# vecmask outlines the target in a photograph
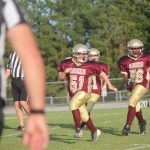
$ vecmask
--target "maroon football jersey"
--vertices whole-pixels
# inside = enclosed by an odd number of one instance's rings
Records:
[[[132,83],[134,84],[132,85],[133,84],[128,84],[127,87],[130,91],[131,89],[132,91],[133,85],[138,84],[140,84],[144,86],[144,87],[148,87],[149,85],[149,72],[148,70],[150,66],[150,53],[147,53],[143,54],[137,58],[133,58],[129,56],[125,56],[121,57],[118,61],[118,66],[121,72],[123,73],[127,73],[128,75],[128,81]]]
[[[72,68],[72,69],[67,75],[67,80],[68,84],[67,85],[69,93],[69,94],[72,98],[77,91],[80,91],[91,92],[92,88],[92,82],[91,75],[100,75],[102,71],[102,69],[100,68],[98,63],[94,62],[87,62],[79,66],[76,65],[72,59],[73,58],[68,58],[70,59],[65,59],[59,66],[57,70],[59,72],[63,72],[68,68]]]
[[[99,76],[93,75],[92,78],[92,93],[99,94],[101,93],[102,86],[101,79],[100,80]],[[105,72],[108,76],[109,74],[109,66],[106,64],[102,62],[98,62],[99,65],[103,72]]]

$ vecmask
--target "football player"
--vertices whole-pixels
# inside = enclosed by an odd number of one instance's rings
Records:
[[[101,93],[102,89],[102,79],[99,78],[99,76],[92,75],[92,88],[91,95],[87,102],[86,107],[87,105],[87,110],[90,116],[90,114],[95,104],[100,98]],[[99,61],[100,55],[100,51],[94,48],[90,48],[92,49],[89,49],[88,54],[88,59],[89,61],[93,61],[98,63],[100,64],[103,71],[104,72],[107,74],[105,75],[109,75],[109,66],[105,63]],[[82,122],[81,125],[81,129],[85,126],[85,122]],[[104,83],[104,87],[105,89],[107,84],[105,81]]]
[[[101,131],[96,128],[93,123],[87,111],[86,105],[85,104],[89,98],[90,97],[91,89],[91,76],[95,74],[99,75],[105,79],[108,85],[109,89],[114,90],[112,91],[117,91],[117,89],[112,86],[107,76],[102,70],[99,64],[95,62],[87,62],[87,54],[88,50],[87,46],[86,46],[82,44],[78,44],[73,47],[73,58],[69,58],[62,61],[58,68],[59,76],[59,80],[62,80],[67,79],[67,85],[70,97],[71,97],[70,105],[70,109],[72,113],[76,129],[75,137],[81,137],[82,135],[80,123],[81,120],[86,123],[87,127],[90,129],[92,137],[92,142],[96,142],[101,132]]]
[[[131,91],[131,93],[128,100],[128,111],[126,123],[123,129],[122,134],[127,136],[130,131],[131,126],[135,116],[136,116],[139,122],[140,130],[140,134],[145,134],[146,132],[146,120],[143,119],[142,112],[140,108],[140,104],[138,103],[143,95],[148,91],[149,85],[149,76],[150,58],[150,54],[148,53],[143,53],[143,44],[140,40],[136,39],[133,39],[128,42],[127,47],[128,51],[128,55],[121,57],[118,61],[118,67],[120,68],[121,74],[125,75],[124,76],[124,79],[127,80],[127,89]]]

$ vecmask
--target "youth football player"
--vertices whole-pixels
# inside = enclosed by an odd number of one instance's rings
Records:
[[[89,115],[85,104],[89,98],[91,93],[92,87],[91,83],[92,81],[91,76],[95,74],[100,76],[105,80],[108,85],[109,89],[114,90],[112,91],[117,91],[117,89],[113,87],[109,80],[107,76],[102,70],[102,69],[98,63],[94,62],[87,62],[87,54],[88,50],[87,46],[86,46],[82,44],[78,44],[73,47],[73,58],[70,58],[63,60],[58,68],[59,76],[59,80],[64,80],[65,78],[67,79],[67,83],[69,94],[71,98],[70,105],[70,109],[72,113],[75,124],[76,130],[75,137],[80,137],[82,136],[80,122],[81,120],[86,123],[87,127],[90,129],[92,137],[92,142],[96,142],[101,132],[100,130],[95,127]],[[81,109],[81,115],[79,109]]]
[[[127,136],[130,131],[131,126],[135,116],[136,116],[139,122],[140,130],[140,134],[145,134],[146,132],[146,120],[143,118],[142,111],[138,102],[139,102],[142,96],[148,91],[149,85],[149,76],[150,58],[150,54],[148,53],[143,53],[143,44],[140,40],[136,39],[133,39],[128,42],[127,47],[128,51],[128,55],[121,57],[118,61],[118,67],[120,68],[121,74],[125,75],[124,76],[124,79],[127,80],[127,89],[132,92],[131,93],[128,99],[128,108],[127,119],[124,127],[122,131],[122,134]]]

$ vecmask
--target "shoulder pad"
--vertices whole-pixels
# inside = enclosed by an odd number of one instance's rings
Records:
[[[66,57],[65,60],[67,59],[71,59],[73,57]]]

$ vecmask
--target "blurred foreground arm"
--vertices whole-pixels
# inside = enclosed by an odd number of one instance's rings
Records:
[[[30,27],[27,24],[23,23],[15,26],[9,30],[8,31],[7,36],[13,48],[18,54],[21,60],[23,69],[25,74],[25,81],[27,89],[29,93],[30,104],[31,110],[40,111],[44,111],[45,107],[45,79],[44,66],[43,61],[36,43]],[[45,117],[44,114],[40,113],[32,113],[29,115],[28,122],[27,120],[24,136],[24,145],[29,145],[30,149],[31,150],[42,150],[46,148],[48,143],[48,130]]]

